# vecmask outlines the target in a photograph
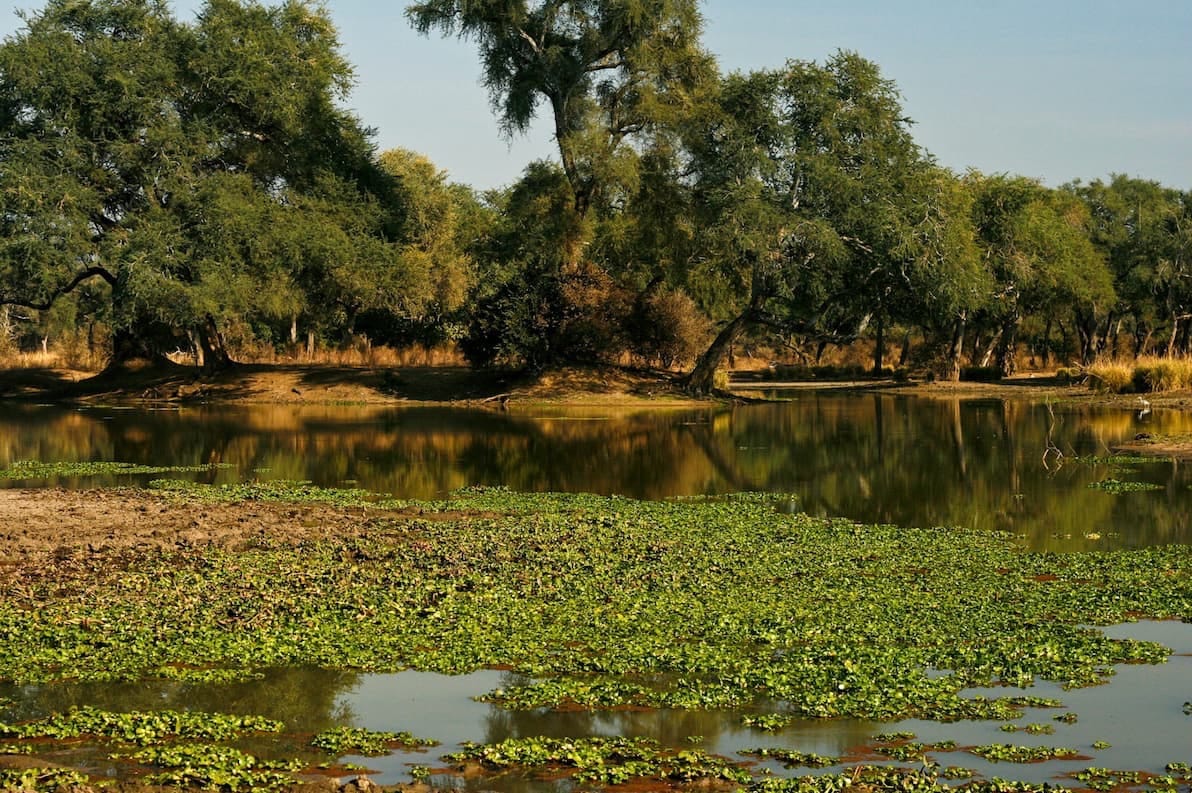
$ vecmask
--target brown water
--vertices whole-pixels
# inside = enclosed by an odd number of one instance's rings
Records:
[[[502,485],[522,491],[580,491],[648,498],[753,490],[791,492],[798,508],[810,513],[905,525],[961,525],[1022,533],[1033,548],[1059,550],[1127,547],[1192,541],[1192,470],[1172,461],[1124,469],[1075,462],[1076,455],[1104,455],[1139,432],[1192,434],[1192,415],[1162,411],[1140,416],[1130,410],[1068,409],[993,400],[933,400],[876,394],[848,395],[803,392],[787,403],[670,411],[626,412],[611,409],[498,411],[469,409],[296,406],[206,407],[154,411],[102,408],[7,406],[0,410],[0,466],[19,460],[59,461],[100,460],[159,465],[230,464],[230,468],[193,476],[211,481],[281,478],[364,488],[404,498],[437,498],[467,484]],[[1112,495],[1086,486],[1109,477],[1158,483],[1161,490]],[[9,486],[53,484],[78,487],[146,481],[147,477],[91,477],[47,482],[6,482]],[[1050,444],[1064,454],[1043,458]]]

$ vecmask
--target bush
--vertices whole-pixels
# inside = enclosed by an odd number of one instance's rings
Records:
[[[1088,385],[1094,390],[1112,393],[1132,393],[1136,390],[1135,377],[1136,367],[1128,363],[1112,361],[1098,361],[1084,368]]]
[[[711,327],[709,321],[700,311],[692,299],[681,291],[662,291],[650,295],[637,303],[630,318],[629,331],[631,345],[634,352],[648,361],[657,361],[665,368],[692,361],[708,346]]]
[[[620,354],[627,346],[621,330],[626,323],[629,312],[629,297],[596,267],[586,267],[579,272],[567,274],[522,272],[478,304],[467,334],[459,345],[469,362],[478,366],[501,364],[539,369],[564,363],[609,361]]]

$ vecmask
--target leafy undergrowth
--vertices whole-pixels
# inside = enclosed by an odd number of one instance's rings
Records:
[[[620,498],[475,490],[421,508],[453,511],[439,519],[373,518],[361,538],[273,544],[264,539],[246,550],[200,547],[71,558],[47,575],[34,570],[0,580],[0,677],[14,682],[133,679],[208,671],[213,678],[254,667],[307,665],[391,672],[407,668],[454,673],[503,666],[532,677],[528,684],[492,691],[487,699],[511,708],[642,705],[687,708],[747,707],[762,699],[784,703],[779,716],[1012,720],[1022,713],[1014,698],[962,698],[958,692],[971,685],[1028,684],[1037,677],[1077,686],[1102,683],[1116,662],[1164,662],[1168,651],[1152,643],[1110,639],[1082,625],[1115,623],[1139,617],[1180,618],[1192,614],[1192,549],[1181,547],[1066,555],[1022,553],[1008,537],[959,529],[906,529],[779,513],[775,495],[649,503]],[[189,488],[204,499],[243,497],[240,490]]]

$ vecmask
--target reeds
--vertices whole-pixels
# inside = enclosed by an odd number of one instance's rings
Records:
[[[1192,388],[1192,359],[1147,356],[1134,361],[1102,360],[1082,368],[1090,386],[1098,390],[1114,393],[1133,393],[1175,391]]]

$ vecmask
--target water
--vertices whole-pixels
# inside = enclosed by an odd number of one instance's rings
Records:
[[[504,412],[483,409],[292,406],[205,407],[158,410],[8,406],[0,407],[0,466],[19,460],[61,461],[102,460],[158,465],[232,464],[230,468],[189,476],[215,482],[257,478],[310,480],[320,485],[360,487],[404,498],[437,498],[467,484],[502,485],[522,491],[580,491],[648,498],[754,490],[790,492],[806,512],[905,525],[970,527],[1005,530],[1023,535],[1032,548],[1054,550],[1101,549],[1192,542],[1192,470],[1172,461],[1124,469],[1074,462],[1078,455],[1103,455],[1140,432],[1169,434],[1192,433],[1192,414],[1159,411],[1140,417],[1130,410],[1056,407],[994,400],[933,400],[877,394],[855,395],[798,392],[790,403],[659,411],[548,408]],[[142,483],[150,477],[93,477],[44,482],[4,482],[8,487],[53,484],[71,487]],[[1087,488],[1088,483],[1110,478],[1154,482],[1160,490],[1113,495]],[[1051,445],[1064,456],[1043,455]]]
[[[1019,533],[1031,548],[1053,550],[1106,549],[1192,542],[1192,472],[1174,460],[1125,468],[1079,462],[1076,456],[1103,455],[1138,433],[1192,434],[1192,414],[1042,406],[993,400],[927,400],[878,394],[848,395],[799,392],[789,403],[644,412],[550,408],[504,411],[472,409],[286,406],[206,407],[157,410],[0,406],[0,463],[104,460],[153,465],[231,464],[226,468],[186,476],[216,483],[246,479],[296,479],[368,489],[407,498],[437,498],[468,484],[502,485],[524,491],[585,491],[648,498],[752,490],[789,492],[805,512],[904,525],[961,525]],[[963,751],[931,754],[938,763],[972,768],[984,775],[1044,782],[1088,766],[1161,772],[1167,762],[1189,762],[1189,718],[1180,707],[1192,694],[1192,624],[1140,623],[1111,629],[1113,635],[1160,641],[1176,651],[1165,666],[1121,666],[1109,685],[1067,692],[1042,683],[1027,693],[1061,699],[1080,719],[1072,725],[1052,721],[1054,710],[1031,710],[1016,722],[1052,724],[1052,736],[1001,732],[996,722],[878,724],[845,720],[800,722],[774,736],[742,727],[739,712],[622,711],[602,713],[510,712],[472,698],[509,682],[509,673],[486,671],[455,677],[413,672],[380,676],[307,669],[271,670],[262,682],[217,686],[161,682],[131,685],[0,686],[0,697],[15,701],[0,718],[23,721],[80,703],[113,710],[175,708],[265,715],[286,723],[288,735],[247,746],[265,755],[318,757],[304,747],[311,734],[338,724],[414,733],[443,743],[425,752],[400,752],[381,758],[344,758],[376,770],[380,783],[407,781],[411,763],[442,769],[439,758],[463,741],[494,742],[510,737],[618,735],[651,737],[677,749],[695,746],[734,758],[743,749],[765,746],[859,758],[874,733],[908,729],[926,743],[951,738],[962,746],[993,743],[1064,746],[1080,750],[1086,759],[1032,764],[989,763]],[[557,785],[513,775],[479,781],[441,774],[432,781],[442,786],[543,793]],[[2,483],[8,486],[143,484],[149,477],[88,478]],[[1109,477],[1155,483],[1160,490],[1113,495],[1087,487]],[[100,752],[80,758],[97,774],[119,773]],[[786,771],[773,763],[758,765],[784,775],[833,771]],[[1096,740],[1109,741],[1110,749],[1092,749]]]
[[[262,682],[216,686],[157,682],[117,685],[0,686],[0,695],[15,700],[7,716],[12,720],[35,718],[80,703],[115,710],[188,709],[262,715],[285,722],[288,734],[248,743],[245,748],[265,756],[319,758],[304,745],[310,734],[339,724],[393,731],[407,730],[442,743],[425,751],[397,752],[384,757],[347,757],[343,760],[368,767],[382,784],[408,781],[411,764],[435,768],[439,787],[459,787],[465,780],[446,771],[440,755],[457,750],[463,741],[496,742],[515,737],[578,737],[619,735],[652,738],[675,749],[697,747],[744,762],[739,752],[757,747],[778,747],[887,765],[917,765],[874,758],[867,746],[877,732],[913,731],[921,742],[956,740],[958,751],[930,753],[937,763],[971,768],[986,779],[996,776],[1034,782],[1057,781],[1065,774],[1092,766],[1161,773],[1167,763],[1189,761],[1188,717],[1181,707],[1192,688],[1192,623],[1140,622],[1106,629],[1111,636],[1163,642],[1176,653],[1161,666],[1118,666],[1110,685],[1067,691],[1046,683],[1027,689],[970,690],[967,694],[1008,695],[1023,693],[1060,699],[1066,710],[1030,708],[1015,724],[1043,723],[1055,726],[1054,735],[1001,732],[998,722],[973,721],[948,724],[917,720],[889,723],[843,720],[799,722],[775,735],[741,726],[739,712],[650,710],[602,712],[507,711],[472,699],[494,688],[515,682],[509,673],[487,670],[457,677],[418,672],[379,675],[304,669],[271,670]],[[988,762],[962,748],[992,743],[1073,747],[1084,758],[1027,764]],[[509,792],[546,790],[551,786],[514,774],[498,780],[485,779],[481,787]],[[779,776],[832,773],[842,768],[784,770],[777,762],[757,763]],[[93,755],[91,773],[118,773],[101,752]],[[1052,716],[1070,711],[1080,716],[1074,725],[1055,722]],[[1110,742],[1110,748],[1093,749],[1094,741]],[[79,755],[62,759],[79,764]]]

